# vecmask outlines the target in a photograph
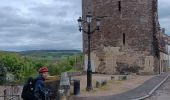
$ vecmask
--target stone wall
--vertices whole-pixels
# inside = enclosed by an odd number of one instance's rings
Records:
[[[14,98],[11,100],[22,100],[21,97],[22,90],[23,86],[17,85],[9,85],[11,86],[8,85],[6,86],[0,86],[0,100],[4,100],[4,92],[6,89],[6,99],[9,100],[11,99],[9,98]],[[14,96],[11,96],[12,95]]]
[[[157,14],[157,10],[152,10],[158,8],[154,8],[157,2],[157,0],[82,0],[83,6],[83,18],[85,18],[85,16],[88,12],[92,12],[93,17],[94,16],[107,16],[106,18],[102,19],[101,24],[100,31],[92,34],[91,44],[92,66],[93,72],[97,72],[101,73],[112,74],[116,73],[116,67],[119,67],[117,63],[124,63],[128,65],[129,66],[140,66],[141,68],[140,72],[146,72],[150,73],[157,72],[157,63],[155,63],[155,59],[156,59],[154,54],[153,41],[154,28],[157,28],[157,25],[153,25],[153,21],[158,22]],[[83,33],[83,48],[85,55],[85,69],[87,69],[86,64],[87,66],[87,34]],[[86,25],[84,25],[84,28],[86,28]],[[91,25],[94,26],[94,24]]]

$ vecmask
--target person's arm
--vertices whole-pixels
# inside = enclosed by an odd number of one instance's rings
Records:
[[[39,88],[41,92],[44,96],[48,94],[48,91],[46,91],[45,85],[44,81],[39,81]]]
[[[35,85],[34,94],[35,97],[38,98],[42,96],[46,97],[44,96],[47,94],[45,90],[45,88],[44,81],[40,80],[37,80]]]
[[[36,99],[37,97],[37,100],[40,96],[39,89],[39,85],[40,83],[38,79],[35,84],[34,95]]]

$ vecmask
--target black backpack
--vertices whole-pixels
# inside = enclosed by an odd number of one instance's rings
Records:
[[[35,87],[36,79],[35,79],[31,77],[29,77],[27,81],[23,87],[22,93],[21,96],[24,100],[34,100],[35,99],[34,92]]]

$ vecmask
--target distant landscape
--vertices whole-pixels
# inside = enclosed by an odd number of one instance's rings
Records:
[[[22,56],[31,57],[32,59],[41,60],[45,60],[43,59],[50,60],[59,60],[65,57],[76,55],[78,55],[82,53],[81,50],[28,50],[30,51],[26,51],[16,52],[16,53]]]
[[[7,73],[13,74],[15,78],[14,82],[24,82],[28,77],[33,76],[31,77],[36,77],[38,73],[37,71],[40,67],[45,66],[47,66],[49,69],[49,74],[52,75],[59,75],[63,72],[72,71],[77,71],[81,70],[83,63],[83,57],[84,59],[82,52],[79,50],[31,50],[29,51],[14,52],[4,51],[0,51],[0,84],[3,84],[4,78],[2,77],[6,76],[6,72],[4,72],[4,68],[8,69],[7,70]]]

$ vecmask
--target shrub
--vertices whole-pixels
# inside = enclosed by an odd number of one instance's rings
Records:
[[[119,74],[127,75],[131,73],[139,73],[140,67],[141,66],[135,65],[129,66],[129,65],[125,63],[119,63],[121,62],[117,63],[118,67],[117,65],[116,70]]]

